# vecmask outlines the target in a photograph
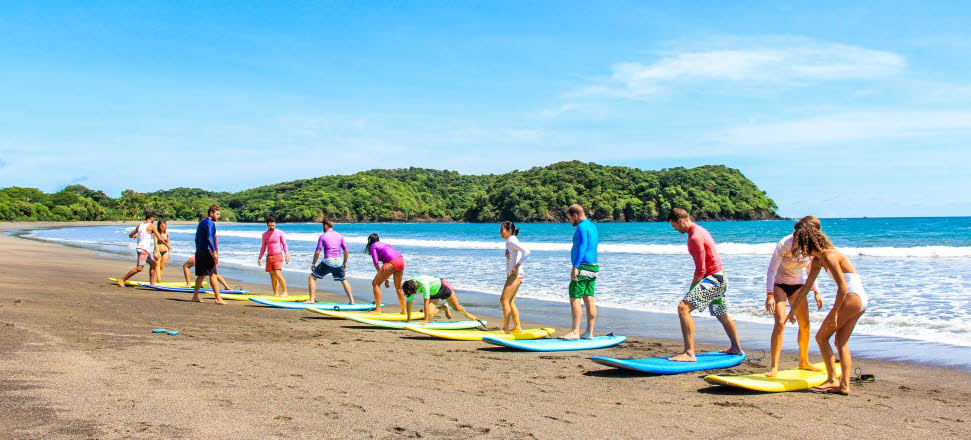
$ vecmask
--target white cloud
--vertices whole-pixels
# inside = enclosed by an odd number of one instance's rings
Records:
[[[690,81],[708,83],[717,82],[728,83],[751,82],[778,87],[790,87],[812,81],[855,80],[877,78],[895,74],[906,67],[906,59],[897,53],[868,49],[844,44],[820,43],[802,39],[790,39],[783,42],[773,41],[767,46],[755,46],[678,52],[667,54],[657,61],[647,65],[637,62],[626,62],[613,65],[611,75],[579,90],[571,95],[640,99],[669,90],[674,84]]]
[[[782,122],[756,123],[731,128],[717,137],[719,141],[736,144],[759,145],[826,144],[849,141],[937,135],[971,134],[971,111],[942,111],[896,112],[862,112],[826,115]]]

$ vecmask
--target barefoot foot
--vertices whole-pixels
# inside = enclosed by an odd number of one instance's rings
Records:
[[[721,350],[718,352],[734,355],[744,355],[744,351],[737,347],[731,347],[731,348]]]
[[[572,340],[574,340],[579,339],[579,335],[575,332],[571,332],[561,337],[561,339]]]
[[[582,339],[593,339],[593,335],[591,333],[587,332],[588,333],[584,333],[579,337]]]
[[[823,371],[823,369],[819,368],[811,364],[800,364],[799,369],[814,371]]]
[[[778,368],[772,368],[767,372],[766,371],[765,376],[768,377],[776,377],[778,373]]]
[[[667,359],[671,361],[684,362],[696,362],[696,358],[694,354],[685,352],[676,356],[674,356]]]

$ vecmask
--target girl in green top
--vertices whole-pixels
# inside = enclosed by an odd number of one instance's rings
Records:
[[[438,304],[440,299],[445,299],[455,310],[464,313],[471,320],[479,320],[475,316],[467,312],[462,305],[458,302],[453,288],[446,280],[425,275],[421,275],[412,278],[404,282],[402,286],[407,302],[407,317],[410,321],[413,300],[413,296],[417,293],[422,295],[424,299],[424,308],[425,312],[424,317],[423,324],[427,324],[430,317],[439,314]],[[451,319],[451,314],[447,305],[442,305],[448,319]]]

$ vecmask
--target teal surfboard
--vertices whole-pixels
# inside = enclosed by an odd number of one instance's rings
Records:
[[[353,304],[333,302],[318,302],[313,304],[309,304],[301,302],[290,302],[276,301],[259,298],[250,298],[249,300],[260,304],[278,308],[305,310],[309,307],[327,310],[344,311],[367,311],[375,309],[374,303],[365,303]]]
[[[597,356],[590,358],[596,363],[608,366],[646,373],[661,374],[677,374],[696,371],[726,368],[738,365],[745,359],[745,355],[735,355],[717,352],[708,352],[696,355],[697,362],[686,362],[672,361],[665,357],[634,359],[621,359]]]
[[[482,338],[483,341],[491,344],[523,350],[543,352],[558,351],[567,351],[584,350],[605,348],[617,345],[626,341],[626,336],[614,336],[597,336],[592,339],[570,339],[548,338],[528,340],[511,340],[488,337]]]

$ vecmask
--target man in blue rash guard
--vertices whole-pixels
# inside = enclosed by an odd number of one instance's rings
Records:
[[[218,282],[216,278],[217,272],[216,267],[218,260],[218,252],[216,246],[216,230],[215,221],[220,218],[220,207],[214,204],[209,207],[207,217],[201,220],[198,225],[195,237],[196,250],[195,259],[195,272],[197,276],[194,289],[194,293],[191,302],[203,302],[199,295],[203,279],[208,276],[215,298],[215,304],[226,305],[219,292]]]
[[[574,204],[567,209],[567,217],[576,228],[573,238],[573,246],[571,250],[571,256],[572,268],[570,277],[569,294],[571,307],[572,329],[562,339],[576,339],[581,338],[592,339],[597,312],[594,299],[595,285],[599,270],[597,255],[597,250],[599,242],[599,234],[596,226],[587,218],[583,209],[580,205]],[[587,327],[584,333],[580,335],[580,323],[582,312],[581,298],[587,310]]]

